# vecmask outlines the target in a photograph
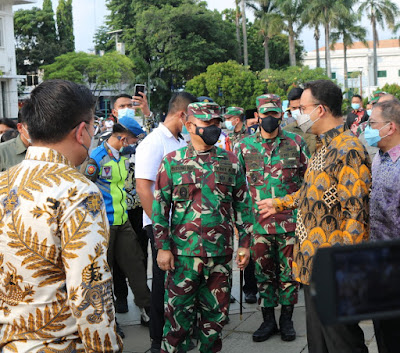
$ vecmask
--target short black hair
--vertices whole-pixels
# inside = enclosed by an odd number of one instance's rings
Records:
[[[132,99],[132,96],[125,93],[121,93],[123,94],[120,94],[114,98],[113,105],[114,106],[117,100],[121,98],[125,98]]]
[[[189,104],[197,102],[197,98],[191,94],[183,91],[184,92],[174,93],[169,102],[168,113],[169,114],[173,114],[180,110],[182,110],[186,111],[187,107]]]
[[[125,128],[122,124],[116,123],[113,126],[112,134],[115,135],[115,134],[126,133],[133,137],[136,137],[129,129]]]
[[[358,94],[355,94],[351,97],[354,98],[359,98],[362,102],[362,97]]]
[[[289,101],[301,99],[300,98],[303,92],[303,89],[299,87],[295,87],[289,92],[288,97],[288,99]]]
[[[8,141],[17,137],[19,133],[18,130],[14,129],[10,129],[3,133],[0,139],[0,142],[4,142]]]
[[[306,83],[304,86],[304,90],[309,89],[311,90],[312,95],[318,103],[325,106],[329,108],[333,116],[337,118],[342,117],[342,109],[343,95],[341,89],[336,84],[329,80],[316,80]]]
[[[0,124],[6,125],[8,127],[12,129],[17,129],[17,125],[16,124],[12,119],[6,118],[0,118]]]
[[[34,141],[40,141],[50,143],[56,143],[62,141],[70,132],[74,128],[82,122],[88,122],[92,120],[94,116],[94,98],[91,92],[86,86],[77,84],[69,81],[56,79],[44,81],[32,91],[30,97],[25,104],[22,114],[27,124],[30,138]]]

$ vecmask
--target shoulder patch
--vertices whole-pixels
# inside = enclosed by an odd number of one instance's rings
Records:
[[[94,175],[96,173],[97,167],[95,164],[88,164],[86,167],[85,171],[85,175],[89,176],[89,177]]]

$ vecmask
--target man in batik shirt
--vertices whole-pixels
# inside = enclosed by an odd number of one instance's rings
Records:
[[[281,129],[280,124],[282,120],[282,107],[280,97],[273,94],[260,95],[256,100],[260,128],[255,134],[241,140],[236,147],[239,160],[245,171],[257,217],[257,221],[254,226],[254,236],[251,249],[252,257],[255,263],[255,273],[258,285],[259,301],[262,310],[263,322],[260,327],[253,335],[253,340],[257,342],[265,341],[272,335],[278,332],[274,309],[278,304],[282,305],[281,314],[279,322],[281,337],[283,341],[292,341],[297,337],[293,326],[292,317],[294,306],[297,302],[298,294],[297,282],[292,279],[292,267],[293,249],[295,242],[295,236],[294,232],[296,224],[295,212],[289,210],[283,211],[268,219],[264,219],[258,212],[258,208],[255,202],[272,197],[282,196],[293,193],[300,188],[307,165],[309,154],[305,141],[298,135]]]
[[[251,201],[243,171],[235,155],[214,145],[220,134],[219,122],[220,110],[216,103],[193,103],[188,105],[186,127],[191,136],[191,142],[188,146],[168,154],[161,164],[157,178],[152,216],[156,245],[158,249],[157,261],[160,268],[168,272],[166,281],[165,302],[165,322],[161,352],[175,352],[180,349],[187,350],[190,330],[195,323],[196,313],[200,315],[199,326],[200,352],[208,353],[220,351],[222,346],[221,333],[227,317],[231,287],[231,266],[233,251],[233,242],[234,226],[239,230],[239,246],[238,253],[243,253],[243,258],[237,258],[238,267],[244,268],[249,258],[250,234],[254,220],[251,210]]]
[[[262,213],[266,218],[278,212],[298,208],[296,232],[297,243],[294,250],[293,271],[296,280],[304,284],[308,349],[310,353],[332,352],[339,353],[369,352],[365,345],[363,332],[357,323],[326,326],[321,324],[309,288],[314,256],[319,247],[350,244],[356,244],[369,239],[369,191],[371,184],[370,160],[358,138],[349,130],[344,131],[341,107],[343,99],[341,89],[330,80],[317,80],[306,84],[301,99],[300,107],[301,113],[297,121],[303,132],[311,132],[317,135],[317,148],[310,161],[300,190],[283,198],[266,199],[258,203]]]
[[[5,352],[122,352],[122,340],[116,333],[112,293],[112,279],[106,256],[109,236],[107,219],[103,199],[97,187],[74,168],[84,162],[94,134],[93,117],[94,99],[89,89],[67,81],[51,80],[43,83],[33,90],[24,107],[24,116],[33,146],[29,147],[24,161],[0,175],[0,277],[1,285],[0,327],[0,351]]]

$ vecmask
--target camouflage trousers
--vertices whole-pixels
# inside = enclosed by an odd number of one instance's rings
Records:
[[[182,351],[186,352],[189,344],[189,337],[192,329],[197,323],[199,331],[200,352],[219,352],[222,347],[221,332],[228,314],[231,286],[231,267],[232,255],[208,258],[185,256],[175,256],[175,271],[169,271],[166,278],[164,303],[165,311],[165,323],[163,331],[163,337],[161,353]],[[195,322],[199,315],[199,323]]]
[[[275,307],[279,304],[286,305],[292,305],[297,303],[298,293],[298,283],[293,279],[292,272],[293,249],[295,242],[294,232],[288,232],[288,233],[272,235],[254,235],[252,242],[251,255],[255,263],[255,274],[259,295],[259,305],[262,307]]]

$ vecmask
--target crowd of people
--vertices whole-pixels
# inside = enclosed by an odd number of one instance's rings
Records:
[[[124,334],[114,314],[128,312],[128,287],[133,291],[135,304],[140,310],[141,324],[149,328],[152,353],[188,352],[198,340],[200,353],[220,352],[222,348],[221,332],[229,317],[233,260],[244,273],[245,302],[260,304],[262,325],[251,335],[254,342],[264,342],[277,333],[284,342],[297,339],[292,317],[301,283],[305,294],[308,352],[313,353],[341,353],[368,352],[359,324],[322,325],[312,298],[310,286],[314,256],[320,247],[355,244],[371,240],[386,240],[397,238],[400,194],[398,184],[400,161],[400,102],[393,96],[377,91],[370,107],[364,110],[362,96],[353,95],[350,114],[342,115],[342,90],[330,80],[317,80],[295,88],[289,93],[289,109],[285,118],[280,97],[271,93],[257,97],[254,109],[246,111],[238,105],[229,107],[224,112],[210,97],[197,98],[186,92],[174,93],[165,120],[150,132],[149,125],[141,126],[135,119],[135,109],[140,109],[147,120],[153,118],[144,93],[134,97],[124,94],[115,97],[110,122],[96,132],[93,95],[86,87],[64,80],[48,80],[35,88],[19,113],[17,125],[10,119],[0,119],[1,139],[11,130],[16,136],[0,144],[0,275],[2,281],[0,312],[0,350],[6,352],[122,352]],[[380,352],[395,352],[397,347],[396,332],[400,319],[373,321]],[[152,287],[147,286],[148,246],[152,257]],[[280,305],[280,318],[275,319],[275,308]],[[237,256],[234,252],[235,235],[238,241]]]

